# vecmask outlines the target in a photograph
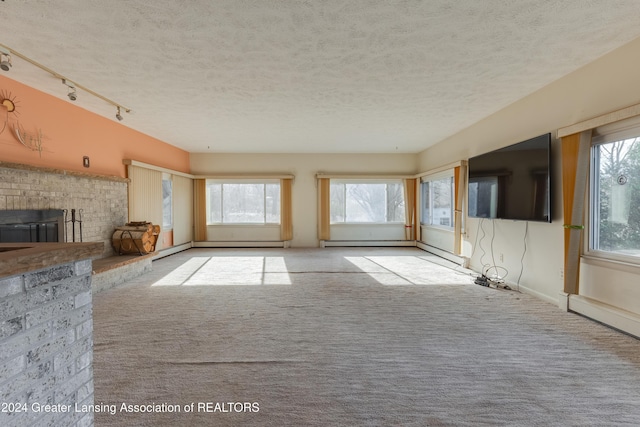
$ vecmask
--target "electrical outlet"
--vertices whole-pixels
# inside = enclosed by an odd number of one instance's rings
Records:
[[[562,281],[564,278],[564,270],[562,267],[559,271],[559,277]]]
[[[504,257],[503,253],[500,253],[499,258],[500,262],[504,262]]]

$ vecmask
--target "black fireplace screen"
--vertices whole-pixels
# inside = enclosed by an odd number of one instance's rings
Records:
[[[0,210],[0,243],[42,242],[64,242],[64,215],[63,210],[52,210]]]

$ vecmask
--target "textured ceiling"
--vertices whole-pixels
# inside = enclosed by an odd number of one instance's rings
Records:
[[[192,152],[419,152],[639,36],[640,1],[636,0],[458,0],[152,0],[3,0],[0,4],[0,42],[80,84],[134,110],[133,114],[125,114],[122,124]],[[35,67],[14,57],[14,66],[6,76],[66,100],[66,89],[61,82]],[[76,105],[115,120],[115,108],[79,90]]]

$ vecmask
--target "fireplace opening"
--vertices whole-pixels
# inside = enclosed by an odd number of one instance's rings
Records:
[[[0,211],[0,243],[47,242],[64,242],[64,210],[51,209],[49,210],[8,210]]]

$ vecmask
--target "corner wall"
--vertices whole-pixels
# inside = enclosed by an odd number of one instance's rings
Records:
[[[559,128],[640,102],[640,95],[636,89],[640,86],[640,38],[610,53],[494,114],[419,154],[418,159],[420,171],[425,171],[436,167],[483,153],[549,132],[553,135]],[[478,271],[487,260],[492,247],[497,265],[506,267],[510,273],[508,280],[517,280],[522,267],[521,285],[544,299],[556,302],[563,287],[561,272],[563,265],[562,190],[561,185],[559,144],[555,141],[552,148],[553,165],[552,178],[554,212],[552,224],[530,223],[525,254],[524,241],[525,223],[512,221],[486,221],[482,224],[472,218],[467,223],[467,233],[464,244],[466,257],[472,254],[471,267]],[[630,295],[622,289],[624,279],[612,271],[607,283],[587,283],[588,277],[581,277],[581,289],[596,295],[592,288],[597,287],[599,300],[616,307],[640,307],[640,300],[626,301]],[[485,237],[482,249],[478,242],[484,233]],[[490,244],[494,229],[496,239]],[[504,262],[499,260],[500,253],[504,258]],[[523,264],[519,260],[524,253]]]

